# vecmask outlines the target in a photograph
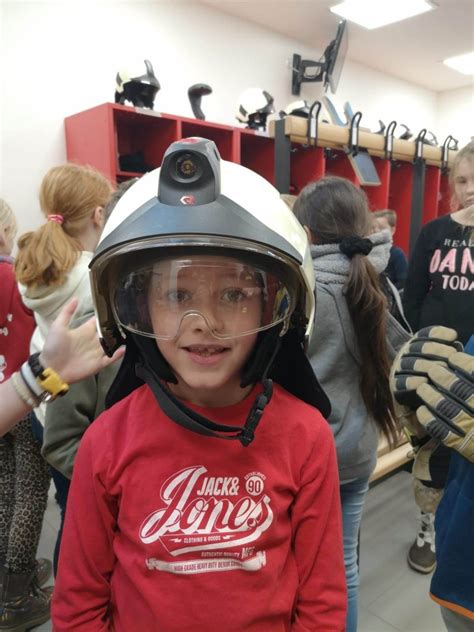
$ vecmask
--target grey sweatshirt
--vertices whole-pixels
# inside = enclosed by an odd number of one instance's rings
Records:
[[[358,478],[369,477],[375,466],[379,432],[374,421],[369,415],[359,388],[362,366],[351,320],[343,290],[349,272],[350,260],[341,253],[337,244],[310,246],[316,278],[316,310],[315,325],[308,352],[313,369],[331,401],[332,411],[328,420],[335,436],[340,478],[342,483]],[[382,231],[371,236],[374,247],[368,258],[379,273],[385,269],[391,246],[390,231]],[[398,350],[411,335],[387,312],[387,341],[390,358],[393,360]]]

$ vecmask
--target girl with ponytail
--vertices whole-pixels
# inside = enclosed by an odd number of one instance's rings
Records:
[[[371,218],[365,193],[343,177],[326,177],[306,186],[295,203],[294,212],[308,234],[316,279],[316,311],[314,332],[308,350],[312,366],[331,402],[332,410],[329,421],[335,437],[340,479],[340,491],[343,516],[344,552],[348,598],[347,632],[353,632],[357,629],[358,573],[357,547],[358,535],[369,478],[375,466],[379,435],[383,434],[391,447],[395,444],[398,436],[389,384],[390,365],[397,351],[410,336],[388,312],[386,298],[379,284],[379,275],[387,266],[391,245],[391,235],[389,230],[371,234]]]
[[[65,303],[73,296],[79,297],[79,304],[74,318],[80,318],[93,311],[88,272],[88,265],[99,240],[105,221],[104,210],[113,190],[108,180],[93,168],[70,163],[55,167],[48,171],[41,184],[39,196],[41,209],[47,221],[36,230],[22,235],[18,241],[18,252],[15,264],[15,271],[24,303],[34,312],[37,326],[32,339],[31,354],[41,350],[49,327]]]
[[[16,278],[25,288],[25,293],[31,295],[41,287],[51,293],[64,283],[68,274],[78,262],[82,251],[93,251],[98,241],[103,223],[103,209],[111,196],[112,188],[107,179],[94,169],[70,163],[50,169],[43,179],[39,195],[41,209],[47,221],[35,231],[24,234],[18,241],[19,250],[16,262]]]
[[[30,354],[41,351],[52,323],[66,303],[75,296],[79,302],[72,321],[73,328],[94,314],[89,275],[89,264],[97,245],[107,218],[104,210],[113,192],[110,182],[98,171],[90,167],[70,163],[51,168],[42,179],[39,195],[40,205],[46,221],[37,230],[24,234],[18,241],[18,253],[15,265],[16,276],[24,304],[34,313],[36,324],[30,346]],[[52,473],[57,492],[56,496],[63,519],[69,484],[68,479],[53,467]],[[43,404],[32,413],[33,427],[39,441],[43,442],[46,408]],[[56,544],[54,564],[56,570],[60,539],[59,535]]]

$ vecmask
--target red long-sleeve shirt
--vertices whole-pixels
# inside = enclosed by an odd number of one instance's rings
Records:
[[[134,632],[271,632],[344,631],[346,602],[338,476],[332,432],[320,413],[277,386],[257,429],[255,441],[246,449],[238,442],[205,437],[184,429],[163,414],[146,385],[100,416],[85,434],[78,452],[69,499],[52,611],[54,630]],[[220,423],[243,424],[255,395],[256,390],[238,405],[217,409],[192,408]]]

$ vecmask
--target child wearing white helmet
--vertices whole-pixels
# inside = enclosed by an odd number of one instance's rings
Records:
[[[124,342],[127,351],[109,398],[109,407],[85,434],[76,459],[54,596],[53,617],[55,630],[87,630],[197,632],[224,629],[228,632],[343,631],[346,607],[338,476],[332,433],[322,414],[329,415],[330,407],[303,351],[314,317],[314,277],[305,233],[271,184],[241,166],[221,161],[213,142],[192,137],[173,144],[166,153],[161,168],[144,176],[123,196],[110,217],[90,268],[99,332],[109,354]]]

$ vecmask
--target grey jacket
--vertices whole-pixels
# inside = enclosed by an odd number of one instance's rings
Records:
[[[315,325],[308,352],[313,369],[331,401],[332,411],[328,420],[335,436],[340,478],[341,482],[369,476],[375,467],[378,441],[378,430],[374,421],[369,415],[362,398],[359,385],[362,368],[352,323],[343,290],[348,275],[350,262],[339,250],[338,245],[311,246],[316,282],[316,310]],[[375,245],[369,257],[378,272],[383,271],[388,260],[391,240],[388,230],[370,236]],[[390,358],[394,358],[398,350],[411,335],[387,312],[387,341]]]
[[[119,368],[120,360],[102,370],[97,374],[71,385],[66,396],[58,399],[48,405],[46,413],[42,451],[42,455],[49,464],[68,478],[72,478],[74,462],[81,438],[89,426],[105,409],[105,398]]]

